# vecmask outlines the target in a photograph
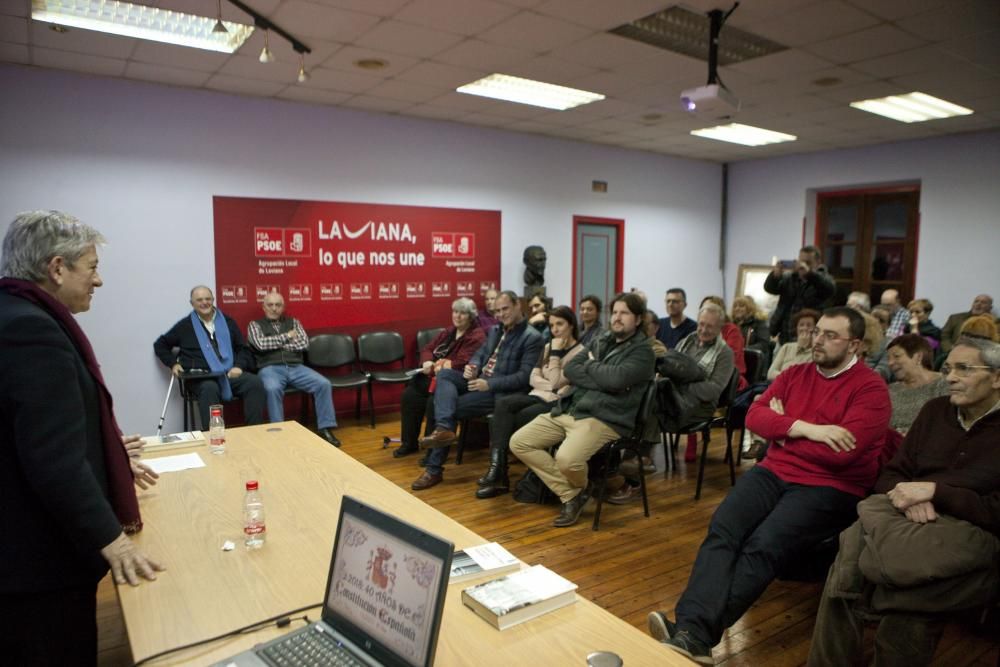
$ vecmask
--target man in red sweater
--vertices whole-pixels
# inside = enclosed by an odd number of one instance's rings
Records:
[[[668,646],[702,664],[712,664],[711,649],[766,589],[783,567],[809,553],[816,545],[836,535],[856,519],[856,504],[871,489],[879,473],[878,462],[892,410],[886,383],[856,357],[866,327],[863,318],[853,309],[839,307],[826,310],[813,333],[813,362],[787,368],[749,410],[746,426],[772,442],[766,459],[743,475],[715,512],[685,590],[676,607],[676,622],[671,622],[662,611],[649,614],[650,633]]]

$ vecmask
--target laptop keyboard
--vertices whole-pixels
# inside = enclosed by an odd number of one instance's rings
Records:
[[[321,632],[310,631],[295,634],[282,641],[260,650],[263,655],[274,664],[285,667],[367,667],[334,639]]]

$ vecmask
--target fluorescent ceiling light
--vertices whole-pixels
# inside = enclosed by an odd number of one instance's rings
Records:
[[[850,102],[851,107],[887,117],[891,119],[907,123],[917,122],[973,114],[973,110],[963,107],[927,94],[915,91],[907,94]]]
[[[690,134],[701,137],[750,146],[756,146],[793,141],[797,140],[796,136],[737,123],[730,124],[690,131]]]
[[[605,99],[604,95],[508,75],[494,73],[484,78],[457,88],[457,92],[475,95],[558,110],[564,110]]]
[[[217,19],[113,0],[32,0],[32,18],[39,21],[166,43],[227,53],[232,53],[241,46],[254,30],[253,26],[226,21],[222,21],[229,33],[213,32]]]

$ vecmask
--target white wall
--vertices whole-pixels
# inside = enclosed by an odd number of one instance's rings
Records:
[[[645,153],[453,124],[159,86],[14,66],[0,66],[0,231],[17,211],[42,208],[64,209],[100,229],[111,241],[102,252],[101,269],[106,283],[80,321],[93,342],[114,396],[119,422],[128,431],[152,432],[159,414],[168,376],[152,355],[151,342],[188,311],[187,294],[193,283],[213,283],[212,195],[228,195],[491,209],[502,210],[502,283],[520,291],[524,245],[539,243],[548,250],[547,286],[556,303],[570,301],[573,214],[626,219],[624,283],[648,291],[655,308],[662,310],[661,292],[670,284],[684,284],[695,297],[723,289],[718,264],[720,166]],[[166,429],[180,429],[180,409],[175,400]],[[594,179],[610,182],[606,196],[589,192]]]
[[[738,163],[730,167],[728,246],[725,281],[730,295],[734,291],[739,263],[767,264],[772,256],[793,257],[800,245],[803,217],[808,217],[806,241],[811,241],[815,220],[815,197],[807,191],[907,181],[920,183],[920,227],[915,295],[930,299],[935,306],[932,319],[942,326],[950,313],[967,310],[976,294],[988,292],[1000,303],[1000,186],[1000,132],[985,132]]]

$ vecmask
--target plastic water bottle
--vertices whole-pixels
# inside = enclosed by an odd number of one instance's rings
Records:
[[[221,405],[214,405],[210,407],[209,434],[209,449],[212,454],[223,454],[225,451],[225,427]]]
[[[266,530],[263,503],[258,488],[258,482],[254,480],[246,481],[246,491],[244,503],[244,537],[246,549],[258,549],[263,546],[266,538]]]

